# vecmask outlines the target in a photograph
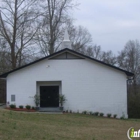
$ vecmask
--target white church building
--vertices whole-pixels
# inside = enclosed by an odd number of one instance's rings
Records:
[[[129,77],[133,77],[133,73],[123,70],[117,67],[113,66],[92,58],[71,50],[71,44],[67,32],[65,32],[64,42],[62,43],[63,49],[55,53],[43,58],[8,72],[1,75],[0,74],[0,78],[6,78],[7,84],[7,103],[12,104],[16,104],[17,108],[20,105],[26,106],[27,105],[35,106],[34,100],[33,98],[36,93],[40,96],[40,110],[49,108],[51,110],[60,108],[59,100],[59,95],[64,94],[67,100],[64,104],[64,110],[71,110],[74,112],[92,111],[93,112],[101,112],[107,115],[108,113],[112,114],[117,114],[118,118],[124,115],[127,117],[127,81]]]

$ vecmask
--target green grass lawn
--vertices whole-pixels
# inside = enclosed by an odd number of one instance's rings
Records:
[[[110,119],[106,118],[96,117],[90,115],[78,114],[51,114],[37,113],[33,113],[17,112],[1,109],[0,110],[0,140],[128,140],[128,139],[126,135],[127,130],[131,127],[133,127],[137,130],[140,129],[140,121],[138,120],[126,120]]]

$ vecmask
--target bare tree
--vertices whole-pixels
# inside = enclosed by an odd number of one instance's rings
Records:
[[[112,51],[108,51],[106,52],[101,50],[101,47],[98,45],[93,45],[92,38],[91,34],[90,33],[85,27],[81,26],[76,27],[76,26],[73,25],[73,21],[72,20],[68,20],[67,23],[67,27],[70,37],[70,39],[72,43],[72,49],[76,51],[89,56],[98,60],[104,61],[104,62],[112,65],[116,65],[117,62],[116,57],[113,53]]]
[[[35,19],[37,18],[38,14],[36,13],[37,14],[34,13],[35,9],[36,0],[2,0],[0,8],[0,36],[7,41],[7,50],[10,54],[11,64],[12,65],[11,69],[15,69],[17,67],[21,65],[22,61],[22,57],[23,53],[24,53],[30,49],[28,46],[31,45],[31,42],[34,36],[37,31],[37,28],[35,28]]]
[[[112,65],[116,65],[117,63],[117,58],[113,53],[111,50],[110,51],[104,52],[102,54],[101,61],[102,61],[108,64]]]
[[[86,51],[86,55],[87,55],[94,58],[98,60],[101,60],[102,56],[102,51],[100,46],[94,45],[95,46],[87,47]]]
[[[6,49],[7,42],[3,39],[0,38],[0,74],[1,74],[10,70],[11,68],[11,64],[9,60],[9,57],[10,55],[7,51],[7,47]]]
[[[123,50],[119,53],[118,58],[118,63],[119,67],[120,67],[134,73],[135,74],[134,83],[135,84],[139,82],[140,76],[140,45],[138,41],[138,40],[131,40],[127,42]]]
[[[92,46],[86,48],[88,49],[85,49],[85,54],[91,57],[104,62],[111,65],[116,65],[117,63],[117,58],[113,53],[111,50],[106,52],[101,50],[101,47],[96,45]]]
[[[137,40],[133,41],[135,40],[131,40],[127,42],[124,48],[119,54],[118,59],[118,63],[119,67],[123,68],[124,69],[134,73],[134,78],[133,85],[131,91],[132,89],[132,92],[136,94],[138,92],[137,89],[138,89],[137,86],[139,84],[140,80],[140,45],[138,41]]]
[[[86,48],[89,46],[91,46],[92,41],[92,37],[88,30],[84,27],[83,26],[79,26],[77,27],[73,27],[72,31],[71,29],[70,37],[72,44],[72,49],[79,52],[83,52],[85,49]]]
[[[57,51],[62,41],[63,31],[64,26],[66,22],[69,18],[69,10],[76,6],[77,5],[73,3],[73,0],[45,0],[45,3],[41,4],[42,10],[42,16],[40,19],[41,23],[39,31],[38,30],[36,41],[37,39],[37,43],[41,48],[41,50],[45,56],[46,55],[51,54]]]

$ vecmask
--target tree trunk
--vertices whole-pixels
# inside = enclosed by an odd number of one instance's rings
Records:
[[[15,52],[15,48],[12,44],[11,51],[11,59],[12,65],[12,69],[15,69],[16,67],[16,63]]]

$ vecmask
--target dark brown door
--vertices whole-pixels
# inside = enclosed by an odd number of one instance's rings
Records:
[[[59,107],[59,86],[40,86],[40,107]]]

